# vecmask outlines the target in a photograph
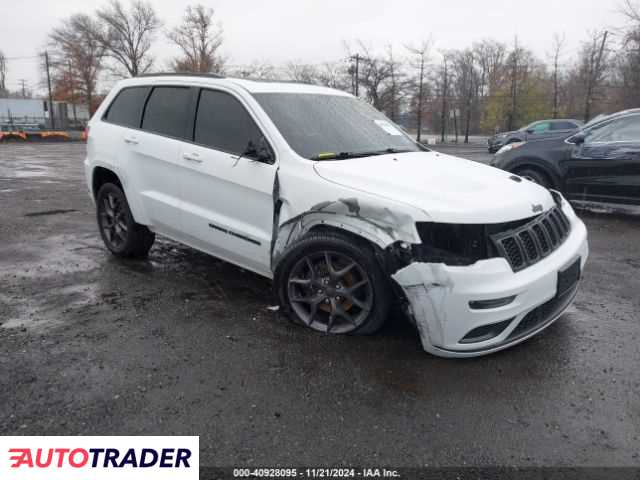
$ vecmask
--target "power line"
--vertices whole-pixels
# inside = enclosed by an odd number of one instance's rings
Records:
[[[15,60],[19,60],[32,59],[38,58],[42,55],[36,55],[32,56],[27,56],[9,57],[5,57],[5,60],[11,60],[11,61]]]

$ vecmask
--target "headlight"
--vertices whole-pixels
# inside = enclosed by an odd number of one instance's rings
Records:
[[[503,146],[496,152],[496,156],[501,154],[520,147],[520,146],[524,145],[525,142],[514,142]]]

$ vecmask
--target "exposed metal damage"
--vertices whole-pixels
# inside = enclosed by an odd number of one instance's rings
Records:
[[[280,188],[277,174],[274,185],[274,237],[272,243],[272,267],[274,271],[286,252],[287,248],[311,230],[319,226],[333,227],[363,237],[379,247],[380,258],[388,274],[400,286],[406,297],[406,309],[412,322],[417,328],[423,345],[426,350],[433,339],[442,338],[442,327],[446,322],[446,312],[442,304],[453,283],[440,264],[421,263],[416,261],[414,248],[421,243],[413,217],[357,198],[342,198],[335,201],[327,201],[316,204],[306,211],[280,224],[278,219],[283,201],[279,196]]]
[[[570,262],[575,262],[577,251],[583,265],[587,256],[586,231],[569,206],[556,191],[537,202],[518,209],[516,219],[505,218],[503,214],[469,220],[458,212],[459,221],[443,223],[444,216],[413,205],[391,201],[383,197],[336,188],[332,200],[321,200],[315,191],[307,190],[307,184],[278,170],[273,185],[273,225],[270,254],[271,270],[277,280],[282,261],[304,235],[327,229],[347,233],[365,240],[374,247],[375,256],[391,284],[409,319],[417,329],[423,350],[442,357],[470,357],[497,351],[519,342],[509,335],[532,309],[551,300],[556,292],[556,277]],[[519,247],[505,252],[496,247],[496,236],[513,238]],[[537,228],[537,224],[547,218],[550,211],[560,218],[552,224]],[[554,238],[558,226],[562,223],[564,233]],[[543,327],[532,325],[531,336]],[[544,260],[548,265],[544,268],[534,268]],[[544,254],[534,255],[539,244]],[[522,255],[523,261],[518,263],[514,256]],[[525,263],[531,268],[519,268],[520,263]]]
[[[305,212],[292,218],[280,225],[279,230],[272,249],[272,268],[277,265],[287,247],[315,227],[322,226],[331,227],[350,232],[368,240],[384,250],[395,242],[420,243],[413,219],[410,215],[392,211],[388,208],[374,205],[356,198],[345,198],[334,201],[327,201],[315,205]]]
[[[434,342],[441,344],[444,337],[444,330],[447,320],[447,311],[444,304],[447,296],[453,287],[453,281],[444,269],[444,264],[414,262],[398,271],[391,276],[402,288],[407,298],[409,314],[417,329],[424,349],[428,351]]]

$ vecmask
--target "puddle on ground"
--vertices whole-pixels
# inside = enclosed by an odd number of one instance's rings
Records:
[[[52,289],[27,297],[10,297],[6,295],[0,295],[0,301],[9,308],[11,313],[4,319],[0,319],[0,328],[9,329],[21,328],[36,329],[47,328],[63,324],[69,312],[77,308],[96,303],[98,299],[98,283],[87,283],[70,285],[56,289]]]
[[[0,276],[9,276],[23,278],[40,278],[63,274],[92,270],[99,267],[105,258],[101,255],[96,254],[95,249],[99,247],[102,251],[100,238],[93,234],[87,234],[79,236],[63,235],[56,235],[37,241],[25,241],[21,243],[14,243],[4,248],[0,245]]]

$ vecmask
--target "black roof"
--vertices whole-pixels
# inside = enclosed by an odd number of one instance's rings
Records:
[[[136,78],[143,77],[197,77],[216,78],[220,79],[221,78],[226,78],[222,75],[211,73],[203,73],[187,72],[183,73],[173,72],[160,72],[158,73],[150,73],[138,75],[138,77]]]

